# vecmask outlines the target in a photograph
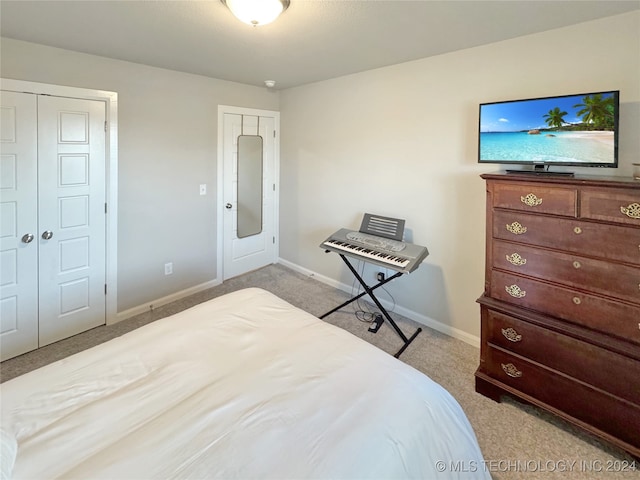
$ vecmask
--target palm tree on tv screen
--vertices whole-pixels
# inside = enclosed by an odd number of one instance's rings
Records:
[[[597,130],[611,130],[614,126],[614,102],[613,97],[602,98],[602,94],[596,94],[583,97],[583,103],[574,105],[574,108],[580,108],[576,115],[581,116],[582,121],[592,129]]]
[[[563,117],[568,114],[566,111],[561,111],[557,106],[552,110],[551,110],[546,114],[543,117],[548,125],[552,127],[560,128],[565,122]]]

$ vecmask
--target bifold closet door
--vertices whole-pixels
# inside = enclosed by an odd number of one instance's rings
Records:
[[[38,257],[37,132],[37,95],[0,91],[1,114],[0,123],[0,359],[4,360],[34,349],[38,347]]]
[[[0,189],[0,357],[4,360],[105,323],[105,244],[106,240],[105,185],[105,103],[98,101],[9,92],[1,92],[2,108],[1,134]]]

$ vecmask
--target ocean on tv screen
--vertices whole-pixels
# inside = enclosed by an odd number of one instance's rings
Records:
[[[532,134],[525,132],[501,132],[481,133],[481,141],[480,160],[507,161],[518,161],[572,163],[614,163],[614,133],[610,131],[592,131],[584,132],[576,131],[574,132],[560,132]]]

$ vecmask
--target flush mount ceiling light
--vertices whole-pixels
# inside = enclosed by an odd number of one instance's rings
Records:
[[[254,26],[261,26],[272,22],[283,12],[288,8],[291,0],[221,0],[239,20],[247,24]]]

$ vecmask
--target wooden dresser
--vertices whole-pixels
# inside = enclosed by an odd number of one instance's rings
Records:
[[[636,456],[640,456],[640,181],[618,177],[562,177],[508,174],[486,174],[487,212],[485,290],[479,301],[481,307],[481,359],[476,374],[476,391],[497,401],[505,392],[547,410]]]

